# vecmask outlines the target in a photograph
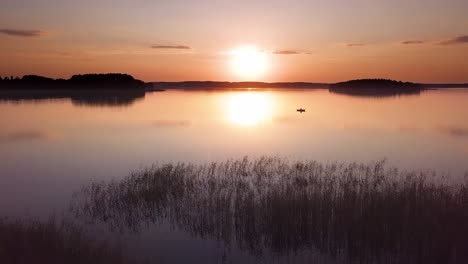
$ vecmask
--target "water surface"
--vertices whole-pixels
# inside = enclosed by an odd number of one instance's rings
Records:
[[[425,169],[434,170],[461,178],[468,169],[468,90],[431,90],[415,95],[388,97],[351,96],[331,93],[326,89],[308,90],[250,90],[232,91],[191,91],[175,90],[135,95],[128,99],[70,97],[60,96],[31,99],[20,96],[0,95],[0,216],[18,216],[47,217],[64,209],[69,203],[72,193],[91,182],[124,178],[131,171],[156,163],[182,161],[198,163],[250,156],[276,155],[295,160],[305,160],[355,162],[369,162],[386,158],[389,164],[404,169]],[[200,260],[218,259],[223,254],[216,242],[187,237],[184,232],[172,230],[166,226],[148,232],[138,238],[138,251],[146,245],[157,244],[165,253],[157,257],[170,263],[172,257],[178,257],[175,246],[187,253],[188,258],[198,256]],[[306,113],[296,112],[296,108],[306,108]],[[243,252],[234,255],[241,260]],[[167,237],[163,242],[156,237]]]

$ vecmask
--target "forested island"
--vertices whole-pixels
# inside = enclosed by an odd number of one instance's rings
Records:
[[[151,89],[152,85],[136,79],[128,74],[109,73],[111,74],[95,74],[75,75],[68,79],[55,79],[34,75],[27,75],[21,78],[8,77],[6,78],[0,78],[0,101],[9,101],[13,102],[26,101],[68,99],[75,105],[98,106],[127,106],[144,97],[146,92]]]
[[[333,93],[344,94],[358,96],[374,96],[379,97],[386,96],[405,95],[418,94],[425,89],[421,84],[414,83],[410,82],[404,82],[386,79],[360,79],[358,80],[354,80],[332,84],[329,85],[329,91]]]
[[[141,81],[136,79],[132,76],[127,74],[113,73],[106,74],[92,74],[74,75],[68,79],[56,79],[35,75],[26,75],[21,78],[17,77],[10,77],[0,78],[0,89],[21,89],[32,90],[55,89],[74,89],[85,90],[94,89],[92,90],[101,89],[142,89],[151,88],[152,84]]]

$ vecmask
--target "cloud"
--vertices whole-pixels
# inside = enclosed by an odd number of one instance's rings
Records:
[[[275,50],[270,52],[272,53],[270,54],[281,55],[291,55],[308,54],[306,55],[312,54],[311,52],[307,52],[298,50]]]
[[[39,140],[43,140],[48,139],[52,136],[49,133],[41,131],[35,131],[31,130],[33,131],[20,131],[7,134],[0,134],[0,142],[13,142],[24,141]]]
[[[157,120],[153,122],[152,121],[152,125],[156,127],[186,127],[191,125],[191,123],[190,121],[182,120]]]
[[[39,37],[44,35],[45,33],[44,31],[36,30],[24,30],[6,29],[0,29],[0,34],[3,34],[11,36],[26,37]]]
[[[69,52],[61,52],[59,51],[55,53],[58,55],[67,57],[73,55]]]
[[[288,55],[301,54],[301,52],[293,50],[279,50],[271,52],[274,54],[283,55]]]
[[[450,39],[439,42],[439,45],[447,45],[464,44],[468,44],[468,35],[463,35],[465,36],[460,36]]]
[[[177,49],[188,50],[192,48],[190,46],[182,45],[154,45],[150,47],[153,49]]]
[[[424,42],[425,41],[417,40],[406,40],[408,41],[404,41],[401,43],[405,45],[418,44],[423,44]]]
[[[446,134],[456,137],[464,137],[468,136],[468,128],[460,127],[450,127],[445,126],[437,128],[440,129],[438,130]]]
[[[364,43],[347,43],[346,46],[349,47],[357,47],[366,46],[366,44]]]

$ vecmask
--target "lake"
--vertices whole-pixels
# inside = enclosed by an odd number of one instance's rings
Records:
[[[172,90],[134,95],[124,99],[74,96],[68,98],[64,96],[29,98],[0,94],[0,216],[46,219],[53,214],[60,215],[68,206],[73,194],[92,182],[119,181],[134,171],[156,164],[171,162],[189,162],[198,164],[248,157],[276,156],[296,161],[314,160],[320,162],[374,162],[386,159],[386,164],[405,170],[428,170],[450,175],[455,182],[463,178],[468,169],[468,90],[462,89],[427,90],[419,94],[395,96],[354,96],[330,93],[327,89],[296,90],[280,89],[242,89],[225,91],[221,90],[201,91]],[[197,236],[163,223],[160,227],[149,226],[145,233],[128,237],[133,251],[164,263],[184,262],[196,259],[202,262],[223,262],[226,254],[231,262],[247,261],[255,262],[259,256],[234,247],[231,253],[226,253],[218,241]],[[304,113],[296,112],[297,108],[306,108]]]

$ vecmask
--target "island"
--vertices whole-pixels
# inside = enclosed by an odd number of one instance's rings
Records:
[[[15,77],[10,77],[0,78],[0,89],[23,89],[30,90],[37,89],[35,90],[52,89],[78,89],[82,90],[97,89],[110,89],[114,90],[119,89],[142,89],[151,88],[153,84],[146,83],[140,80],[135,79],[133,76],[127,74],[115,73],[109,73],[105,74],[92,74],[74,75],[69,79],[56,79],[35,75],[26,75],[21,78]]]
[[[419,94],[425,89],[423,85],[415,83],[398,81],[386,79],[360,79],[356,80],[353,80],[331,84],[328,87],[330,92],[340,94],[355,96],[367,96],[382,97],[389,96],[408,95],[412,95]]]
[[[106,74],[94,74],[74,75],[69,79],[55,79],[34,75],[26,75],[21,78],[13,77],[0,78],[0,100],[17,102],[20,101],[43,100],[62,99],[70,99],[74,105],[99,106],[126,106],[130,105],[139,99],[144,99],[146,91],[152,91],[152,84],[141,81],[128,74],[112,73]]]

